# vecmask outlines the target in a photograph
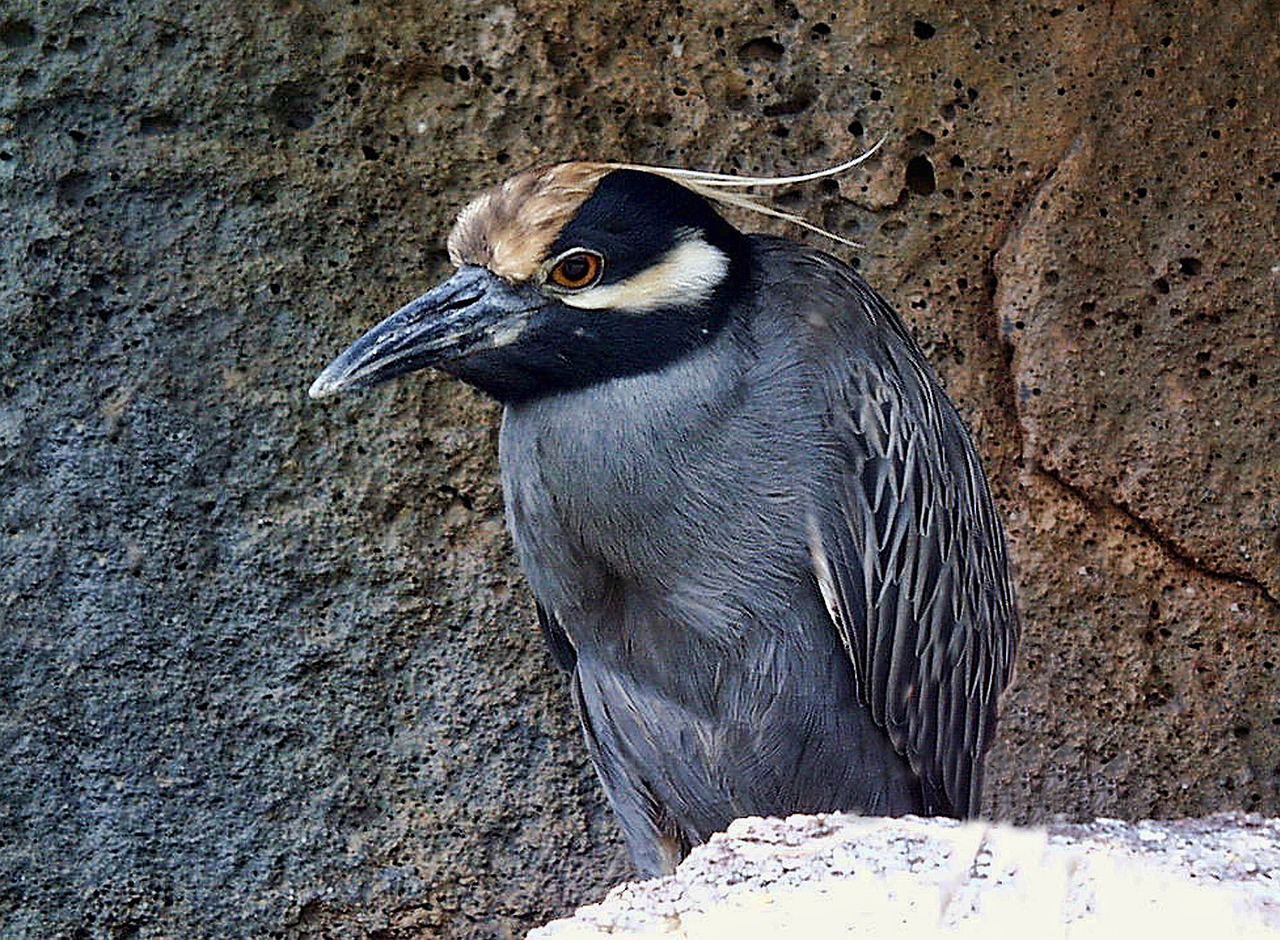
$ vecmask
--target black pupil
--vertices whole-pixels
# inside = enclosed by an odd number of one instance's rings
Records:
[[[587,280],[591,273],[592,267],[590,259],[585,255],[578,254],[565,259],[561,263],[561,276],[567,281],[575,284]]]

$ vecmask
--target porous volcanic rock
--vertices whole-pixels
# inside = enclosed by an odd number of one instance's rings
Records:
[[[1274,3],[712,2],[684,4],[335,0],[317,2],[8,0],[0,14],[0,868],[0,922],[7,937],[508,937],[598,896],[631,872],[579,739],[564,683],[543,649],[504,529],[495,460],[497,408],[454,382],[428,374],[319,406],[305,397],[314,374],[353,337],[447,272],[443,244],[452,216],[478,189],[532,163],[586,156],[761,174],[813,169],[886,142],[857,173],[778,194],[778,204],[863,243],[857,252],[833,244],[900,308],[973,428],[1009,527],[1025,630],[1018,671],[989,767],[986,811],[1004,819],[1176,816],[1234,809],[1280,814],[1280,378],[1277,246],[1280,242],[1280,35]],[[750,226],[811,237],[755,218]]]

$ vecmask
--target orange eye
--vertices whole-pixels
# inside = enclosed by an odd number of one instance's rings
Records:
[[[562,288],[573,290],[585,288],[596,282],[602,273],[603,260],[600,255],[586,251],[575,251],[559,259],[549,273],[549,279],[556,285]]]

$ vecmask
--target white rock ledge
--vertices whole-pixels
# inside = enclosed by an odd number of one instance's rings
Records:
[[[620,885],[602,902],[530,932],[528,940],[586,940],[600,937],[706,940],[794,937],[812,940],[835,938],[1104,938],[1183,937],[1280,938],[1280,820],[1227,813],[1209,818],[1131,823],[1102,819],[1089,824],[1054,824],[1042,829],[913,817],[886,819],[836,815],[739,820],[692,854],[673,877]]]

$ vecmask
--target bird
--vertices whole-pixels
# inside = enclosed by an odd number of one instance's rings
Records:
[[[1019,631],[1005,536],[982,465],[963,421],[901,317],[852,267],[826,252],[793,239],[745,232],[726,220],[726,204],[805,222],[757,201],[744,188],[808,180],[855,165],[867,155],[827,171],[790,177],[750,177],[581,159],[524,170],[482,192],[461,210],[446,241],[455,273],[369,330],[322,370],[309,392],[318,399],[432,366],[500,401],[499,461],[507,525],[552,657],[567,674],[590,757],[640,875],[661,876],[737,817],[833,812],[966,817],[979,813],[985,755],[994,737],[1000,696],[1011,679]]]

